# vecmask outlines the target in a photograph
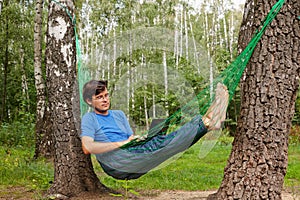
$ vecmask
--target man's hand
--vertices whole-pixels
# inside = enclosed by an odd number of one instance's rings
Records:
[[[127,140],[121,141],[119,143],[120,146],[118,147],[120,147],[128,143],[134,139],[135,139],[134,135],[131,135]]]

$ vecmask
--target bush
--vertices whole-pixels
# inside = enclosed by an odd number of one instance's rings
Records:
[[[17,121],[14,121],[10,123],[2,123],[0,127],[0,145],[13,147],[14,146],[19,146],[30,147],[35,144],[35,126],[34,122],[31,117],[27,117],[21,119]]]

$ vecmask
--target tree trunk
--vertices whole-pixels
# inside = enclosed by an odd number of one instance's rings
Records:
[[[300,39],[299,28],[299,21],[297,18],[300,14],[300,0],[287,0],[279,13],[272,23],[267,29],[256,49],[248,65],[241,82],[241,97],[242,103],[241,108],[241,112],[231,154],[224,172],[224,178],[218,192],[214,195],[215,199],[277,199],[282,199],[281,195],[287,166],[288,148],[288,137],[291,126],[291,122],[294,112],[294,108],[297,90],[299,85],[299,74],[300,58],[299,43]],[[239,39],[239,45],[244,49],[253,34],[276,1],[272,0],[265,1],[261,0],[253,1],[247,0],[245,7],[245,13]],[[214,199],[212,195],[210,198]]]
[[[200,68],[199,70],[200,65],[199,62],[198,49],[195,38],[193,31],[193,27],[192,23],[189,12],[188,14],[189,28],[190,28],[192,40],[193,40],[194,54],[193,56],[195,57],[193,58],[196,62],[197,70],[198,74],[200,74]]]
[[[168,77],[167,64],[166,51],[163,51],[163,59],[162,63],[163,61],[164,77],[164,87],[165,93],[164,92],[165,97],[166,102],[165,100],[166,117],[167,116],[169,116],[169,104],[167,98],[168,100],[168,92],[169,88],[168,83]]]
[[[188,36],[189,32],[188,30],[188,26],[187,23],[188,25],[187,12],[186,6],[185,3],[183,8],[184,10],[184,28],[185,32],[184,30],[185,34],[185,51],[186,49],[185,55],[186,53],[185,57],[188,61],[189,57],[189,40]]]
[[[20,61],[21,73],[22,73],[21,77],[22,81],[21,85],[22,91],[22,95],[23,95],[25,100],[28,102],[30,101],[28,90],[29,90],[27,77],[26,72],[24,61],[24,50],[22,46],[19,51],[20,57]],[[25,110],[27,112],[31,111],[30,110],[30,104],[27,104],[27,106]]]
[[[43,77],[42,66],[42,34],[43,4],[43,0],[37,0],[35,10],[36,10],[35,14],[34,35],[34,74],[35,78],[36,98],[37,103],[36,114],[36,130],[35,128],[36,140],[35,153],[34,158],[41,156],[48,158],[52,158],[54,153],[52,136],[51,133],[51,120],[49,117],[49,110],[46,109],[46,98],[45,85]]]
[[[6,15],[5,33],[6,34],[5,45],[5,51],[3,67],[3,84],[2,101],[2,106],[1,111],[0,122],[7,120],[8,117],[6,105],[7,87],[7,79],[9,66],[9,50],[8,52],[9,45],[8,41],[9,35],[8,36],[9,32],[8,17],[8,15]]]
[[[100,192],[106,191],[106,188],[99,181],[93,169],[90,157],[83,154],[81,148],[81,144],[79,136],[80,132],[79,111],[79,105],[78,86],[76,80],[76,50],[74,28],[72,17],[74,20],[74,10],[75,8],[74,1],[68,0],[62,0],[58,3],[51,1],[49,4],[49,9],[46,54],[47,84],[49,96],[49,105],[51,112],[51,119],[53,119],[53,133],[55,150],[54,161],[54,181],[51,187],[48,191],[48,195],[61,199],[71,197],[87,191]]]

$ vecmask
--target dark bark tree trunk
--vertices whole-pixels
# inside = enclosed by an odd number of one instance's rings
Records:
[[[54,161],[54,181],[51,187],[48,191],[49,195],[56,197],[60,199],[75,196],[85,191],[102,192],[107,190],[99,181],[93,169],[90,157],[83,154],[79,135],[79,114],[78,110],[79,106],[79,94],[76,79],[76,52],[74,28],[74,21],[70,18],[74,18],[74,8],[75,10],[74,0],[60,0],[59,3],[55,1],[50,1],[49,8],[46,53],[47,84],[49,99],[49,105],[51,112],[52,126],[55,150]]]
[[[287,166],[288,148],[288,137],[291,126],[291,122],[294,112],[294,108],[297,90],[299,85],[300,48],[300,33],[299,26],[300,22],[297,18],[300,14],[300,0],[287,0],[279,13],[267,29],[261,40],[258,44],[242,78],[241,83],[241,112],[231,154],[224,172],[224,177],[221,185],[217,193],[210,199],[269,199],[282,199],[281,195]],[[271,8],[277,2],[274,0],[247,0],[245,7],[245,12],[239,40],[239,44],[242,49],[246,46],[251,37]]]
[[[6,15],[6,25],[5,32],[6,36],[5,43],[5,51],[3,67],[3,85],[2,100],[0,122],[6,121],[8,117],[6,105],[7,91],[7,79],[9,68],[9,50],[8,52],[9,44],[8,40],[9,36],[9,22],[8,15]],[[6,4],[8,3],[7,1]],[[6,6],[5,4],[4,6]]]

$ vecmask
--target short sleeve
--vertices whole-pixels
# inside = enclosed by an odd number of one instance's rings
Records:
[[[93,137],[91,138],[95,139],[96,127],[95,128],[96,122],[95,124],[94,119],[91,113],[87,113],[82,117],[81,124],[81,133],[80,137],[86,136]]]

